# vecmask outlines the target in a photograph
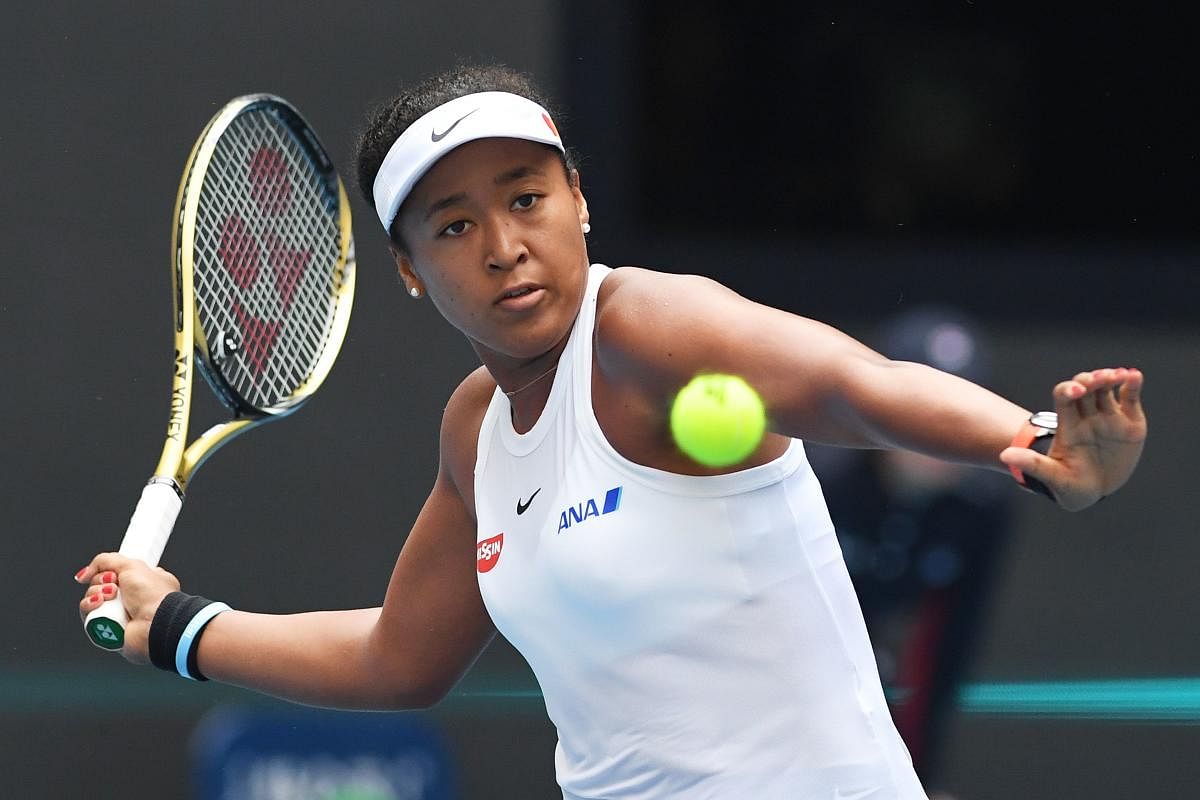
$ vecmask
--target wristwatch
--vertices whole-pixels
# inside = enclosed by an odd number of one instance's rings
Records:
[[[1029,419],[1018,432],[1010,446],[1030,448],[1044,455],[1048,453],[1058,426],[1058,418],[1056,412],[1040,411],[1031,415]],[[1032,476],[1028,476],[1016,467],[1010,466],[1010,471],[1019,485],[1029,490],[1055,500],[1053,493],[1045,484]]]

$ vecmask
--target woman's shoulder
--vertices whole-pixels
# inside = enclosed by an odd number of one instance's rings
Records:
[[[618,292],[633,294],[652,293],[697,280],[708,280],[696,275],[674,273],[643,266],[626,265],[612,268],[604,278],[599,291],[598,302],[602,302]]]
[[[449,469],[456,482],[461,478],[469,477],[473,472],[479,431],[497,385],[487,368],[481,366],[465,377],[451,395],[443,412],[440,437],[443,467]]]
[[[614,269],[604,280],[598,292],[594,340],[597,358],[602,370],[613,376],[627,375],[639,380],[650,379],[665,368],[667,373],[689,361],[690,352],[701,347],[711,331],[724,305],[738,297],[716,281],[698,275],[670,273],[642,267],[625,266]]]
[[[443,431],[455,435],[466,432],[472,439],[477,435],[484,416],[494,394],[497,384],[486,367],[480,366],[465,377],[451,394],[444,409],[442,425]]]
[[[721,284],[709,278],[694,274],[674,273],[636,266],[622,266],[612,269],[602,282],[597,295],[597,309],[598,321],[614,324],[643,321],[656,319],[665,315],[690,314],[700,312],[715,296],[733,296],[732,292]]]

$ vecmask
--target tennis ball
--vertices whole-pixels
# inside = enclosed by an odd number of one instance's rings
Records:
[[[740,377],[726,374],[702,374],[693,379],[675,396],[670,415],[670,426],[674,440],[682,451],[700,464],[711,467],[723,467],[741,462],[756,449],[765,431],[766,421],[763,403],[757,392]]]

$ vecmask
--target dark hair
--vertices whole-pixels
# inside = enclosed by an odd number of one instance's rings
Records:
[[[370,113],[366,126],[357,141],[357,180],[360,192],[370,205],[374,206],[373,187],[375,178],[392,144],[415,121],[438,106],[464,95],[490,91],[504,91],[535,101],[556,117],[555,110],[527,76],[502,65],[461,65],[446,72],[430,77],[379,106]],[[569,181],[571,172],[575,167],[574,157],[569,148],[561,157]],[[389,236],[400,246],[394,223]]]

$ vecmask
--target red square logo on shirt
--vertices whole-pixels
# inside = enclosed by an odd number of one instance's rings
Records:
[[[477,544],[477,569],[479,573],[486,573],[493,569],[498,562],[502,549],[504,534],[501,533]]]

